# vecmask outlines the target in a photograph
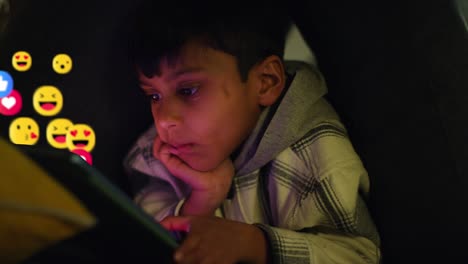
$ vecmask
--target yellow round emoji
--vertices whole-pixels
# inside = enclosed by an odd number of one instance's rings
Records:
[[[72,64],[73,64],[72,60],[70,56],[66,54],[58,54],[53,58],[52,63],[52,67],[56,73],[61,74],[65,74],[69,73],[72,69]]]
[[[53,116],[59,113],[63,106],[63,98],[62,94],[59,89],[54,86],[45,85],[47,86],[42,86],[37,89],[36,90],[33,95],[33,106],[36,111],[41,115],[46,116]]]
[[[15,70],[22,72],[26,71],[30,69],[32,65],[32,58],[28,52],[24,51],[17,51],[12,57],[12,65]]]
[[[15,119],[14,119],[10,125],[9,130],[9,136],[12,143],[20,145],[35,145],[39,138],[39,127],[36,121],[31,118],[27,117],[20,117]]]
[[[67,147],[66,140],[66,136],[68,131],[73,125],[73,124],[69,119],[63,118],[56,118],[49,122],[49,123],[46,129],[46,137],[48,142],[52,147],[60,149],[66,149]]]
[[[94,131],[91,127],[86,124],[75,124],[70,127],[67,133],[66,140],[66,145],[70,151],[74,151],[80,149],[84,150],[88,152],[91,152],[95,146],[96,142],[96,136]]]

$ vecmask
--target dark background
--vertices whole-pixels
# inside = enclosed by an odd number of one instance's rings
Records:
[[[466,205],[468,201],[468,107],[468,35],[466,21],[468,11],[466,2],[445,0],[411,1],[402,0],[390,1],[316,1],[304,0],[291,7],[300,29],[315,53],[318,63],[328,82],[330,99],[348,128],[352,141],[363,160],[371,179],[370,207],[379,229],[382,241],[384,263],[466,263],[468,259],[466,252],[468,237]]]

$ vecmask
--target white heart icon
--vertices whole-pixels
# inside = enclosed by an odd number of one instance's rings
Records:
[[[2,97],[1,103],[3,106],[9,110],[16,104],[16,98],[14,97],[4,97],[3,99]]]

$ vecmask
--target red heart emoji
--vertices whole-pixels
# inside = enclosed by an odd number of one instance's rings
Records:
[[[31,132],[31,139],[33,139],[37,138],[37,135],[33,132]]]
[[[71,131],[70,132],[73,137],[76,137],[77,133],[77,130],[73,130]]]
[[[90,134],[92,132],[88,130],[84,130],[84,134],[87,138]]]

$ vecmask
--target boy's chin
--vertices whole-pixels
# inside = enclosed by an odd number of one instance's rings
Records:
[[[192,169],[201,172],[208,172],[213,170],[217,167],[215,166],[206,165],[202,164],[197,163],[193,164],[188,164]]]
[[[204,160],[202,161],[198,160],[186,159],[188,160],[183,159],[186,164],[191,168],[194,170],[202,172],[207,172],[211,171],[215,169],[219,166],[219,164],[215,162],[211,162]]]

